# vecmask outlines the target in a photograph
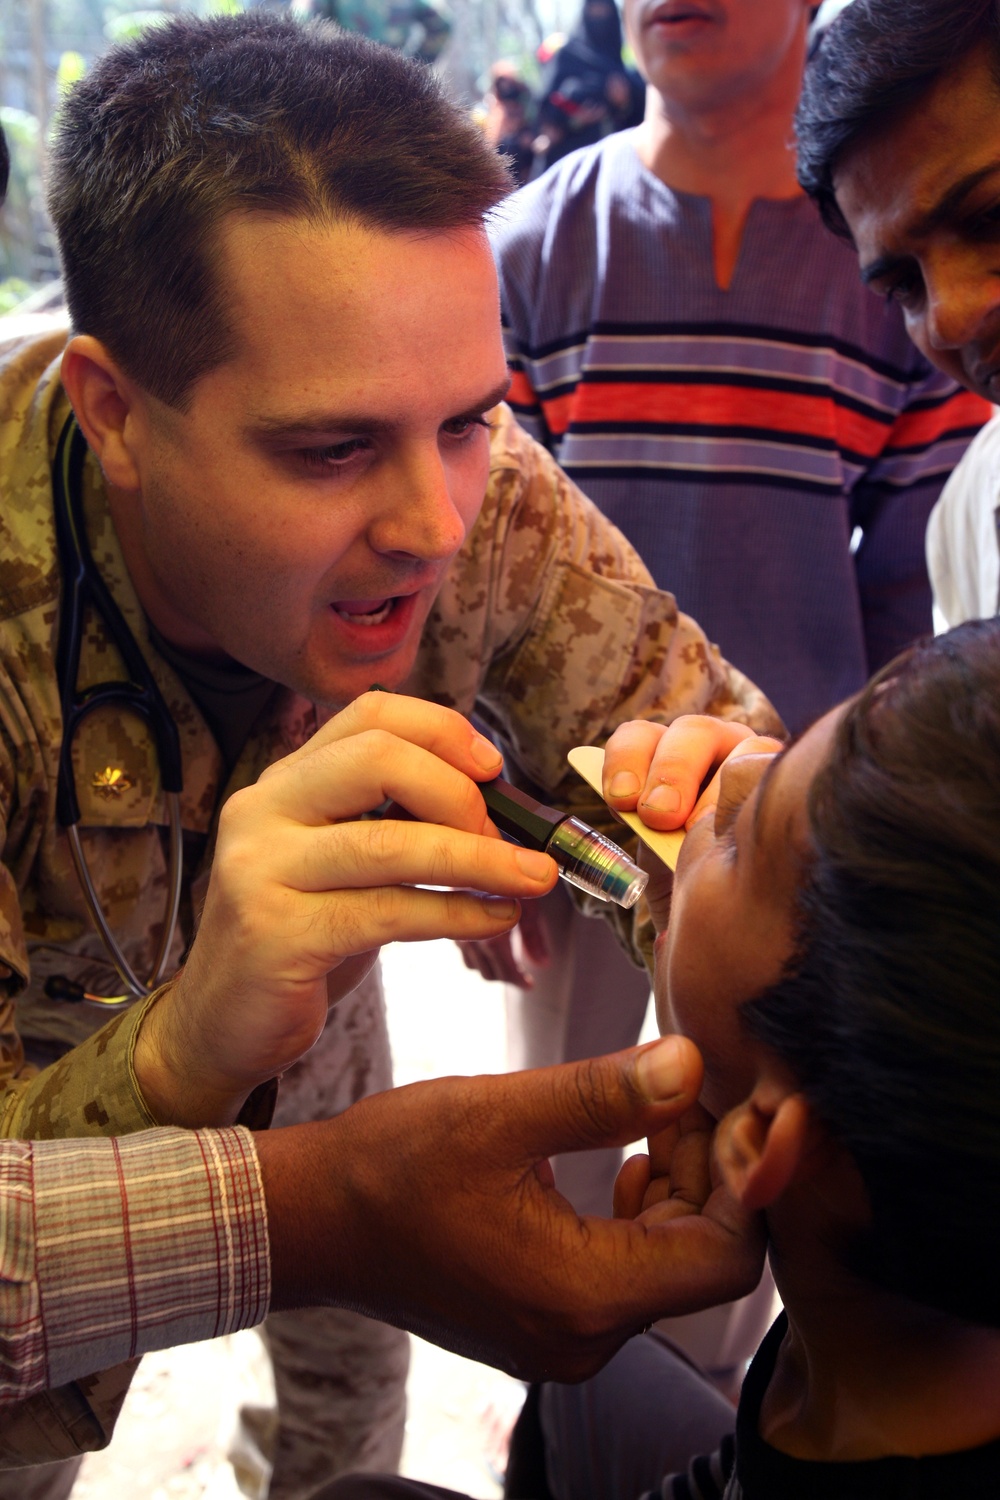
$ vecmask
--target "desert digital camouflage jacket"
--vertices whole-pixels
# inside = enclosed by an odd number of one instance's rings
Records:
[[[403,690],[468,712],[476,711],[501,739],[512,776],[621,840],[623,829],[566,763],[566,751],[576,744],[600,743],[625,719],[705,712],[773,728],[776,719],[764,696],[724,661],[669,595],[656,589],[634,550],[502,409],[492,433],[490,479],[483,511],[449,573],[427,623],[413,674]],[[55,668],[61,585],[54,543],[50,465],[69,407],[57,373],[66,330],[50,324],[46,331],[0,344],[0,839],[0,957],[21,1034],[67,1045],[81,1040],[100,1024],[92,1009],[45,999],[44,981],[55,973],[112,994],[119,988],[90,924],[54,806],[62,723]],[[134,967],[147,973],[160,932],[166,876],[165,815],[155,754],[142,721],[126,712],[98,711],[84,720],[72,747],[84,849],[103,905]],[[154,673],[180,732],[184,772],[182,811],[189,881],[173,958],[179,962],[206,869],[217,812],[227,793],[253,782],[268,764],[302,744],[328,713],[276,684],[227,783],[216,743],[183,684],[150,644],[145,618],[126,571],[96,462],[87,459],[83,498],[93,556]],[[31,1090],[21,1099],[11,1083],[21,1063],[12,1007],[4,1015],[6,1095],[1,1102],[0,1134],[61,1134],[58,1118],[32,1118]],[[98,622],[87,615],[78,687],[121,677],[119,656]]]

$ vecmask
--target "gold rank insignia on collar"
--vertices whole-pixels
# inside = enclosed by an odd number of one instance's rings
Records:
[[[95,772],[91,784],[93,790],[107,800],[119,797],[122,793],[132,788],[135,784],[133,779],[120,767],[107,766],[101,771]]]

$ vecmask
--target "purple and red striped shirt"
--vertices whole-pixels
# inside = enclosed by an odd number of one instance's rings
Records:
[[[528,431],[548,446],[571,476],[637,547],[661,588],[670,589],[730,659],[764,689],[793,729],[859,688],[871,672],[932,624],[924,552],[926,520],[942,485],[991,409],[930,367],[907,338],[900,313],[860,285],[855,252],[824,229],[809,199],[759,200],[751,207],[732,284],[723,291],[715,281],[710,202],[669,188],[639,161],[632,130],[573,154],[511,198],[493,232],[513,383],[509,402]]]

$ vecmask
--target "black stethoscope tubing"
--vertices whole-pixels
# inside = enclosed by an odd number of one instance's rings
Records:
[[[65,831],[88,910],[113,965],[129,992],[125,996],[72,995],[107,1006],[121,1006],[145,996],[160,984],[177,924],[182,884],[182,838],[179,795],[184,781],[178,731],[148,665],[94,561],[87,538],[82,495],[83,470],[88,448],[81,430],[71,414],[60,432],[52,472],[56,542],[62,577],[62,599],[56,658],[56,671],[63,725],[58,770],[56,808],[58,822]],[[77,730],[89,714],[108,707],[128,710],[144,719],[155,745],[169,818],[168,891],[164,927],[152,970],[145,983],[135,972],[108,924],[88,868],[79,835],[80,812],[73,774],[72,745]],[[78,693],[77,684],[85,613],[88,607],[99,617],[118,650],[125,667],[127,681],[99,683]],[[59,998],[70,998],[75,986],[64,983],[46,991]]]

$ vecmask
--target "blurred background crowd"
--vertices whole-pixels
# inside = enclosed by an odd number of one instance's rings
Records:
[[[468,104],[492,143],[511,158],[518,183],[522,185],[567,153],[642,120],[645,90],[624,37],[614,0],[484,0],[269,0],[269,8],[328,18],[420,59],[441,72],[455,97]],[[62,93],[110,43],[133,36],[160,17],[181,9],[203,15],[247,9],[250,0],[164,0],[139,8],[133,0],[0,0],[0,118],[12,150],[12,174],[8,202],[0,218],[0,314],[21,306],[33,293],[44,306],[46,285],[58,276],[54,238],[45,216],[43,182],[46,134]]]

